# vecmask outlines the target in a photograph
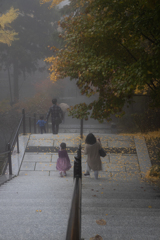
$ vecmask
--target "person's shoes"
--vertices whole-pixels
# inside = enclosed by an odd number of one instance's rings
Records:
[[[62,172],[59,173],[60,177],[63,177]]]
[[[89,173],[85,173],[84,176],[89,176],[91,174]]]
[[[65,176],[67,176],[67,173],[65,172],[62,174]]]

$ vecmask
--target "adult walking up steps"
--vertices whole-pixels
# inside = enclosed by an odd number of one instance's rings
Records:
[[[99,174],[99,179],[94,179],[94,174],[92,171],[90,176],[84,176],[86,165],[86,156],[82,156],[82,169],[83,173],[82,184],[82,238],[85,240],[95,239],[112,240],[145,240],[160,239],[160,189],[157,187],[148,183],[143,180],[146,171],[150,166],[150,161],[145,146],[145,140],[141,139],[110,134],[102,134],[98,133],[94,135],[100,138],[103,147],[107,152],[107,156],[102,159],[103,170]],[[68,148],[67,150],[72,166],[77,148],[80,142],[80,136],[77,134],[60,134],[56,135],[50,134],[37,134],[28,136],[28,140],[19,175],[8,182],[0,186],[0,224],[1,228],[0,235],[0,240],[40,240],[65,240],[67,226],[73,190],[73,167],[68,171],[66,177],[59,177],[59,173],[56,169],[56,163],[58,156],[57,152],[60,143],[65,142]],[[84,141],[82,141],[82,149],[84,145]]]
[[[82,235],[86,240],[90,239],[117,240],[145,240],[160,239],[160,190],[159,188],[144,181],[145,174],[151,165],[144,139],[117,135],[100,135],[102,146],[108,145],[108,155],[102,160],[103,166],[103,172],[101,172],[99,180],[94,179],[93,172],[91,177],[83,178],[82,207]]]

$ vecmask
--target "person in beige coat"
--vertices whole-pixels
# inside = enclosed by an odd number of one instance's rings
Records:
[[[84,154],[87,155],[87,166],[86,173],[84,174],[85,176],[90,175],[90,171],[93,170],[94,172],[95,179],[98,179],[98,171],[102,170],[102,163],[100,157],[99,151],[102,147],[101,144],[100,139],[98,139],[96,140],[95,136],[91,133],[89,133],[86,138],[85,143],[85,145]]]

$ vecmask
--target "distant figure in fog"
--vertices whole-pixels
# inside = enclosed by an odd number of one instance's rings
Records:
[[[50,107],[46,118],[48,122],[49,115],[51,114],[52,128],[53,135],[54,134],[58,134],[59,129],[59,125],[62,121],[63,117],[63,113],[61,109],[57,104],[57,99],[52,99],[52,101],[53,105]]]
[[[70,160],[68,154],[66,150],[66,143],[62,142],[60,145],[60,151],[59,149],[58,154],[59,158],[57,160],[56,169],[59,171],[60,177],[66,176],[67,175],[66,172],[67,171],[71,168],[71,165]]]
[[[43,116],[41,116],[39,120],[38,120],[36,124],[40,126],[39,127],[41,132],[42,135],[44,130],[44,133],[46,133],[45,125],[47,121],[45,121]]]
[[[100,139],[96,139],[96,137],[91,133],[89,133],[86,138],[85,141],[85,145],[84,154],[87,155],[87,166],[85,176],[90,175],[91,168],[94,172],[95,179],[98,179],[98,171],[102,170],[102,163],[100,157],[99,151],[102,147],[101,144]]]

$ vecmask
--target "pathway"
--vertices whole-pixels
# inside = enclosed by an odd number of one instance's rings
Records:
[[[146,240],[159,239],[160,233],[159,223],[160,221],[160,191],[157,187],[145,182],[143,178],[147,169],[151,166],[144,139],[130,137],[111,134],[104,134],[97,131],[96,137],[100,137],[103,146],[107,151],[107,156],[102,159],[103,166],[103,170],[99,175],[99,180],[95,180],[92,172],[91,177],[82,177],[82,237],[86,240],[88,240],[98,234],[104,240],[123,240]],[[20,146],[22,151],[17,158],[17,154],[13,155],[13,172],[17,174],[17,166],[21,164],[21,168],[18,177],[0,187],[0,212],[1,216],[0,221],[1,227],[0,240],[8,240],[13,239],[20,240],[36,240],[40,239],[51,240],[64,240],[65,236],[73,189],[73,169],[69,170],[67,177],[60,178],[58,173],[55,169],[57,157],[57,150],[59,145],[62,141],[66,142],[72,165],[77,148],[80,143],[84,146],[84,139],[82,142],[78,133],[59,133],[58,135],[48,134],[34,134],[25,136],[21,136]],[[82,171],[85,172],[86,162],[86,156],[82,156]]]

